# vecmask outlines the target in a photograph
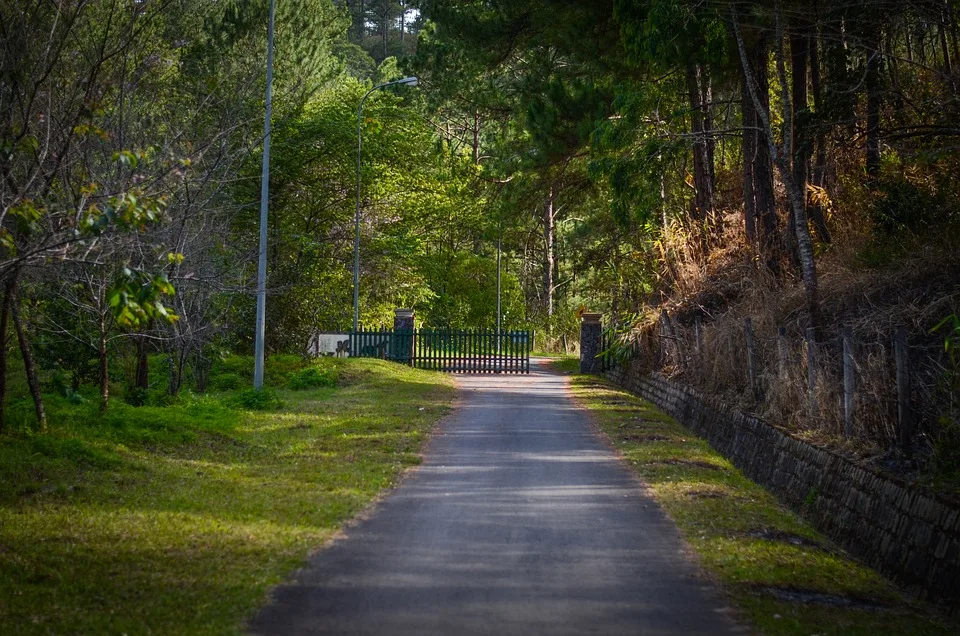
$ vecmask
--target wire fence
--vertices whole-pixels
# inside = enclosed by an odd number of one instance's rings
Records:
[[[944,337],[937,334],[909,332],[904,325],[883,332],[857,333],[849,326],[834,326],[820,331],[792,329],[745,317],[739,330],[713,328],[698,316],[684,324],[664,310],[655,324],[638,329],[605,328],[601,345],[601,369],[606,371],[628,362],[646,371],[661,372],[793,430],[814,430],[844,438],[869,441],[883,448],[895,448],[908,452],[919,447],[934,448],[945,440],[960,447],[960,404],[958,371],[944,351]]]

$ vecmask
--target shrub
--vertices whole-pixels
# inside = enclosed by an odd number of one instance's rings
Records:
[[[124,401],[128,404],[138,407],[146,405],[149,401],[149,390],[144,388],[136,387],[129,387],[124,393]]]
[[[937,223],[941,210],[936,199],[928,192],[901,174],[885,176],[879,181],[875,194],[872,212],[876,226],[882,235],[895,235],[904,231],[922,232]]]
[[[226,391],[238,390],[246,381],[240,374],[232,372],[228,372],[213,376],[210,380],[210,384],[215,390]]]
[[[153,394],[150,400],[151,405],[159,407],[169,407],[180,403],[181,399],[181,395],[173,395],[166,391],[161,391]]]
[[[335,387],[337,384],[337,373],[335,368],[331,367],[324,367],[312,366],[290,374],[288,382],[289,388],[296,390],[303,390],[324,387]]]
[[[84,404],[87,400],[71,386],[66,375],[63,371],[58,369],[53,374],[51,380],[52,387],[57,394],[67,399],[70,404],[77,405]]]
[[[265,388],[259,391],[255,389],[250,388],[238,392],[227,399],[226,403],[232,407],[253,410],[271,410],[280,408],[283,404],[274,391]]]
[[[211,387],[216,390],[235,390],[250,384],[253,380],[254,360],[252,356],[230,355],[214,362],[211,369],[209,382]],[[264,380],[267,386],[284,386],[287,382],[290,374],[304,368],[307,364],[303,357],[295,355],[274,354],[265,359]]]

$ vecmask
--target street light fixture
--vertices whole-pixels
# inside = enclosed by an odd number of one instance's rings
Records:
[[[362,113],[364,103],[367,97],[375,91],[388,86],[399,85],[417,86],[419,81],[417,77],[413,76],[376,85],[365,93],[359,102],[357,117],[357,155],[356,188],[355,231],[354,251],[353,302],[353,332],[358,331],[359,325],[359,253],[360,231],[361,185],[362,124]]]

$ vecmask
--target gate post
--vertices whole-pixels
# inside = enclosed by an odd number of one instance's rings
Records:
[[[602,328],[601,323],[602,313],[583,313],[581,317],[580,350],[580,373],[589,374],[599,373],[602,369],[602,362],[596,355],[601,352],[602,336]]]
[[[414,339],[414,331],[415,327],[414,320],[415,313],[413,309],[395,309],[393,347],[394,345],[394,358],[398,363],[413,365]]]

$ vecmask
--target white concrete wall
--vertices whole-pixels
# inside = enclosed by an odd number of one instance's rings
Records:
[[[314,335],[308,347],[308,353],[316,357],[323,356],[328,356],[347,357],[348,354],[344,351],[338,352],[338,346],[345,350],[349,342],[349,334],[345,333],[322,333]]]

